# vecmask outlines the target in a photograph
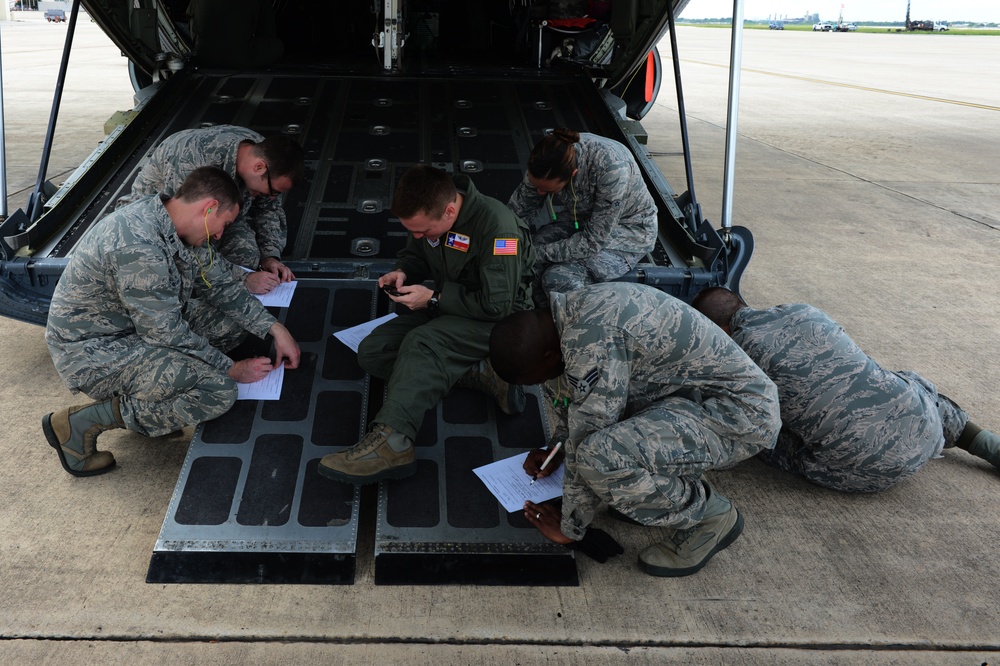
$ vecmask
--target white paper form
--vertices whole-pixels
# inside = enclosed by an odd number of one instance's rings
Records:
[[[345,329],[332,334],[338,339],[357,353],[361,341],[374,330],[378,326],[389,321],[397,316],[394,312],[384,316],[357,326]]]
[[[250,383],[238,383],[238,395],[237,400],[279,400],[283,383],[284,367],[284,363],[270,372],[262,379],[256,382]]]
[[[508,512],[523,510],[526,499],[538,504],[562,495],[563,468],[562,464],[550,475],[539,479],[532,485],[530,476],[525,473],[523,464],[529,452],[491,463],[473,470]]]
[[[289,307],[291,303],[297,284],[297,281],[281,282],[272,290],[266,294],[254,294],[265,307]],[[240,267],[247,273],[255,272],[252,269],[242,266]]]
[[[291,303],[298,282],[293,280],[289,282],[281,282],[267,294],[258,294],[257,297],[265,307],[289,307]]]

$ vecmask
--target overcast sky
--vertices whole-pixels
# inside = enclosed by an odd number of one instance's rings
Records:
[[[772,15],[792,18],[819,12],[821,20],[837,21],[842,5],[844,21],[904,21],[906,14],[907,0],[744,0],[744,19],[765,19]],[[910,0],[911,19],[927,20],[1000,22],[1000,0]],[[730,0],[691,0],[679,17],[691,19],[729,17],[733,15],[734,2]]]

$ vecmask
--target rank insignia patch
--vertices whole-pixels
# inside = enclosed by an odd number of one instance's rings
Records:
[[[594,387],[599,377],[599,372],[596,367],[589,371],[582,377],[576,377],[568,373],[566,375],[568,380],[574,391],[581,399],[586,397]]]

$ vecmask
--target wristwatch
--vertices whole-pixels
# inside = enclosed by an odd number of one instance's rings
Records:
[[[435,290],[432,294],[427,304],[428,309],[433,313],[437,313],[438,307],[439,305],[440,291]]]

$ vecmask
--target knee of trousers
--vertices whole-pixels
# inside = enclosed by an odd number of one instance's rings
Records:
[[[205,420],[217,418],[228,412],[234,406],[238,396],[238,387],[236,381],[227,375],[223,377],[218,386],[205,386],[204,389],[206,395],[202,403],[207,415]]]
[[[386,348],[385,344],[372,336],[368,336],[361,341],[358,348],[357,359],[359,366],[366,372],[372,375],[383,379],[388,377],[397,359],[401,354],[401,349],[393,350]]]

